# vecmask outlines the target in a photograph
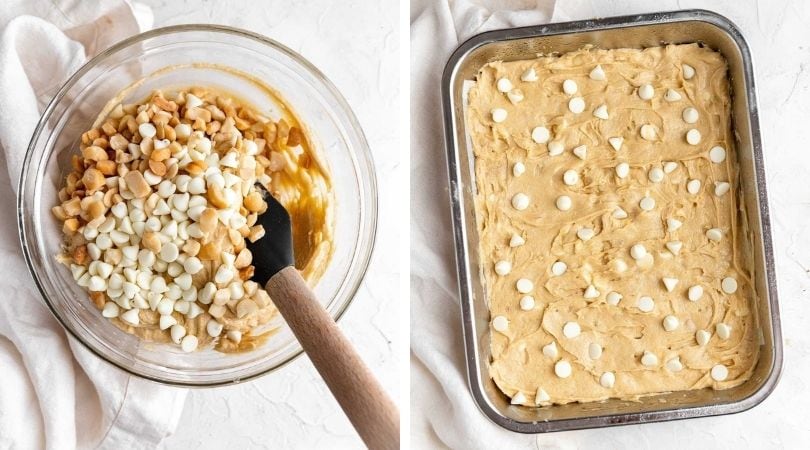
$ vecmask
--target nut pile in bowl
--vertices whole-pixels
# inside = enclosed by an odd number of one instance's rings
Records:
[[[59,202],[51,211],[63,223],[64,245],[59,260],[68,265],[76,282],[85,289],[102,315],[127,332],[151,342],[173,342],[187,352],[210,347],[223,352],[253,350],[272,333],[266,326],[277,312],[266,291],[253,280],[252,255],[245,243],[262,238],[266,231],[255,221],[267,206],[255,184],[260,183],[286,206],[293,220],[297,266],[310,284],[318,279],[332,252],[331,196],[327,171],[311,152],[306,134],[293,115],[274,121],[225,93],[197,87],[170,92],[155,91],[144,103],[112,105],[81,138],[81,154],[72,156],[72,169],[59,192]]]

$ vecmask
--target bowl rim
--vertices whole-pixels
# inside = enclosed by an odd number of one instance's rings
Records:
[[[364,229],[368,230],[368,249],[363,253],[361,244],[355,246],[347,273],[358,272],[354,277],[348,276],[338,291],[345,289],[348,299],[332,316],[337,323],[351,305],[365,278],[376,248],[378,217],[378,186],[375,162],[365,134],[354,112],[344,97],[332,82],[317,68],[304,57],[278,41],[254,32],[234,27],[210,24],[184,24],[157,28],[131,36],[98,53],[86,62],[63,83],[44,109],[29,141],[17,185],[17,228],[25,262],[41,297],[56,320],[67,333],[98,358],[130,375],[168,386],[199,388],[225,386],[255,379],[273,372],[286,366],[304,353],[296,339],[297,350],[275,365],[248,375],[219,381],[203,382],[168,380],[136,371],[108,358],[102,353],[86,343],[65,321],[45,293],[39,277],[33,267],[32,257],[27,242],[32,237],[36,237],[33,230],[27,230],[24,219],[25,205],[25,186],[35,145],[55,107],[71,87],[89,71],[106,58],[126,48],[143,41],[160,36],[190,32],[209,32],[226,34],[249,39],[268,46],[290,58],[316,79],[337,104],[347,123],[356,134],[357,146],[350,146],[349,151],[354,167],[365,166],[369,169],[365,182],[358,182],[361,192],[361,202],[359,223],[361,232],[356,243],[362,242]]]

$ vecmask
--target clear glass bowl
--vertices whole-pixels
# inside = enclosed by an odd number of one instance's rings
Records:
[[[303,351],[280,316],[274,319],[280,330],[258,349],[246,353],[224,354],[209,349],[185,354],[177,346],[148,343],[122,331],[101,316],[84,291],[76,284],[67,268],[56,261],[62,239],[61,226],[49,210],[58,202],[57,193],[69,171],[70,155],[77,153],[81,133],[89,128],[108,101],[137,80],[145,79],[125,96],[124,102],[143,99],[152,89],[196,85],[216,85],[246,99],[263,112],[278,107],[253,84],[232,73],[195,63],[222,65],[250,75],[281,94],[309,130],[311,138],[330,168],[336,202],[333,258],[314,290],[331,315],[338,319],[356,294],[369,262],[376,232],[377,192],[374,168],[368,145],[354,114],[334,86],[311,64],[285,46],[262,36],[229,27],[205,25],[184,25],[153,30],[125,40],[92,59],[67,81],[44,111],[27,151],[18,192],[18,218],[23,251],[29,268],[45,301],[64,328],[92,352],[127,372],[162,383],[192,386],[208,386],[234,383],[265,374],[291,361]],[[184,67],[165,71],[160,69],[177,65]]]

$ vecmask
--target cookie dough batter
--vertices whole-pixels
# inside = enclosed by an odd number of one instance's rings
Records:
[[[491,314],[491,377],[514,404],[541,405],[596,401],[611,398],[632,399],[656,393],[704,388],[725,389],[739,385],[750,377],[758,356],[752,272],[738,187],[739,172],[730,121],[730,98],[726,63],[721,54],[695,44],[643,49],[583,50],[559,56],[546,56],[531,60],[491,63],[483,67],[468,97],[467,124],[475,155],[476,209],[480,238],[480,258]]]

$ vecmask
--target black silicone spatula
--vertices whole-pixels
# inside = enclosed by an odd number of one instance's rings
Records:
[[[268,206],[266,212],[259,216],[257,223],[264,227],[265,235],[254,243],[248,242],[255,268],[253,280],[264,286],[276,306],[364,442],[371,449],[399,449],[399,413],[397,407],[362,361],[351,344],[342,333],[330,315],[323,307],[294,266],[294,259],[290,216],[284,207],[262,187],[257,184],[257,189],[263,194]]]

